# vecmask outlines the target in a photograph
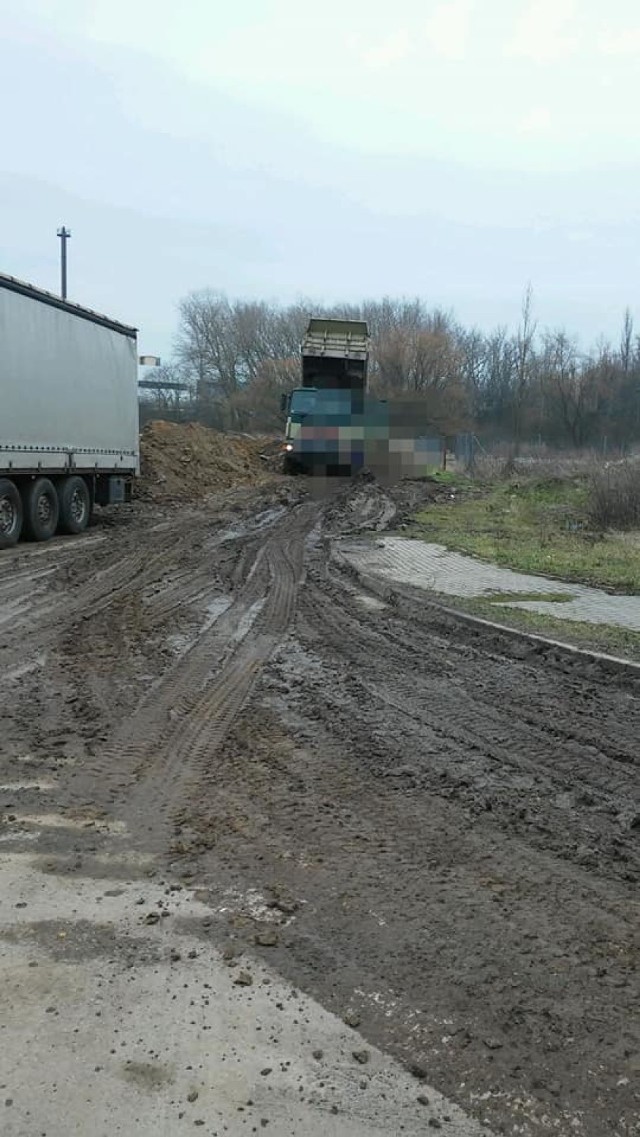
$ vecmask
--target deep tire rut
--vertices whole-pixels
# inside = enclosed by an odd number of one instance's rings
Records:
[[[410,639],[406,636],[406,624],[390,609],[373,621],[364,619],[320,576],[305,590],[300,617],[301,631],[308,629],[323,655],[344,669],[343,695],[354,707],[354,729],[362,739],[368,727],[387,754],[386,763],[392,777],[394,749],[407,755],[399,762],[410,782],[458,799],[475,812],[490,808],[505,818],[505,822],[543,848],[553,848],[570,859],[596,858],[611,875],[634,880],[640,873],[640,852],[634,820],[640,807],[635,736],[627,730],[618,746],[584,727],[580,711],[568,715],[561,683],[543,668],[531,668],[528,700],[504,663],[493,668],[491,678],[484,681],[477,667],[444,651],[439,659],[434,656],[434,644],[417,611]],[[635,702],[622,691],[613,696],[638,719]],[[356,727],[359,706],[368,705],[367,724]],[[549,707],[558,702],[558,716],[549,715]],[[394,738],[387,735],[387,722],[394,724]],[[600,720],[605,710],[596,707]]]
[[[87,772],[92,780],[110,788],[110,805],[124,810],[134,826],[139,822],[147,840],[152,834],[160,841],[164,835],[164,824],[180,804],[185,785],[211,760],[250,694],[259,673],[288,631],[294,614],[298,587],[303,577],[304,541],[317,516],[317,506],[305,505],[297,508],[259,543],[250,567],[243,561],[246,577],[232,604],[197,641],[156,686],[134,715],[123,722],[110,744],[98,754]],[[75,794],[81,798],[85,788],[79,786]]]

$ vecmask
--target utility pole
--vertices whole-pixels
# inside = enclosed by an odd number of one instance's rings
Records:
[[[61,294],[63,299],[67,299],[67,241],[71,236],[71,232],[64,227],[58,229],[57,234],[61,241]]]

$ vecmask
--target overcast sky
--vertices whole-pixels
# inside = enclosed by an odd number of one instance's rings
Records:
[[[0,208],[0,271],[58,290],[58,225],[71,228],[69,297],[139,326],[141,350],[169,355],[180,297],[205,286],[242,296],[288,301],[303,296],[323,301],[417,294],[480,327],[516,323],[523,289],[531,280],[539,322],[576,331],[585,345],[602,333],[616,338],[626,304],[640,322],[639,272],[640,212],[640,5],[634,0],[319,0],[17,0],[0,0]]]

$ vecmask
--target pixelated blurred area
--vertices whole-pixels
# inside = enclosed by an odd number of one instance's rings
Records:
[[[347,477],[365,468],[385,482],[398,480],[404,477],[426,477],[451,465],[454,457],[445,437],[424,421],[424,408],[416,401],[389,401],[377,399],[373,396],[344,391],[303,391],[296,409],[302,420],[291,425],[291,437],[296,449],[290,465],[291,472],[306,472],[318,477]],[[299,407],[304,400],[304,409],[300,412]]]

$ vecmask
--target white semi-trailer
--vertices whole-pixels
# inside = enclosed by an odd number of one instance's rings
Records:
[[[117,504],[130,499],[132,483],[139,470],[139,438],[136,330],[0,273],[0,549],[13,546],[21,537],[45,541],[57,532],[79,533],[87,526],[93,505]]]

